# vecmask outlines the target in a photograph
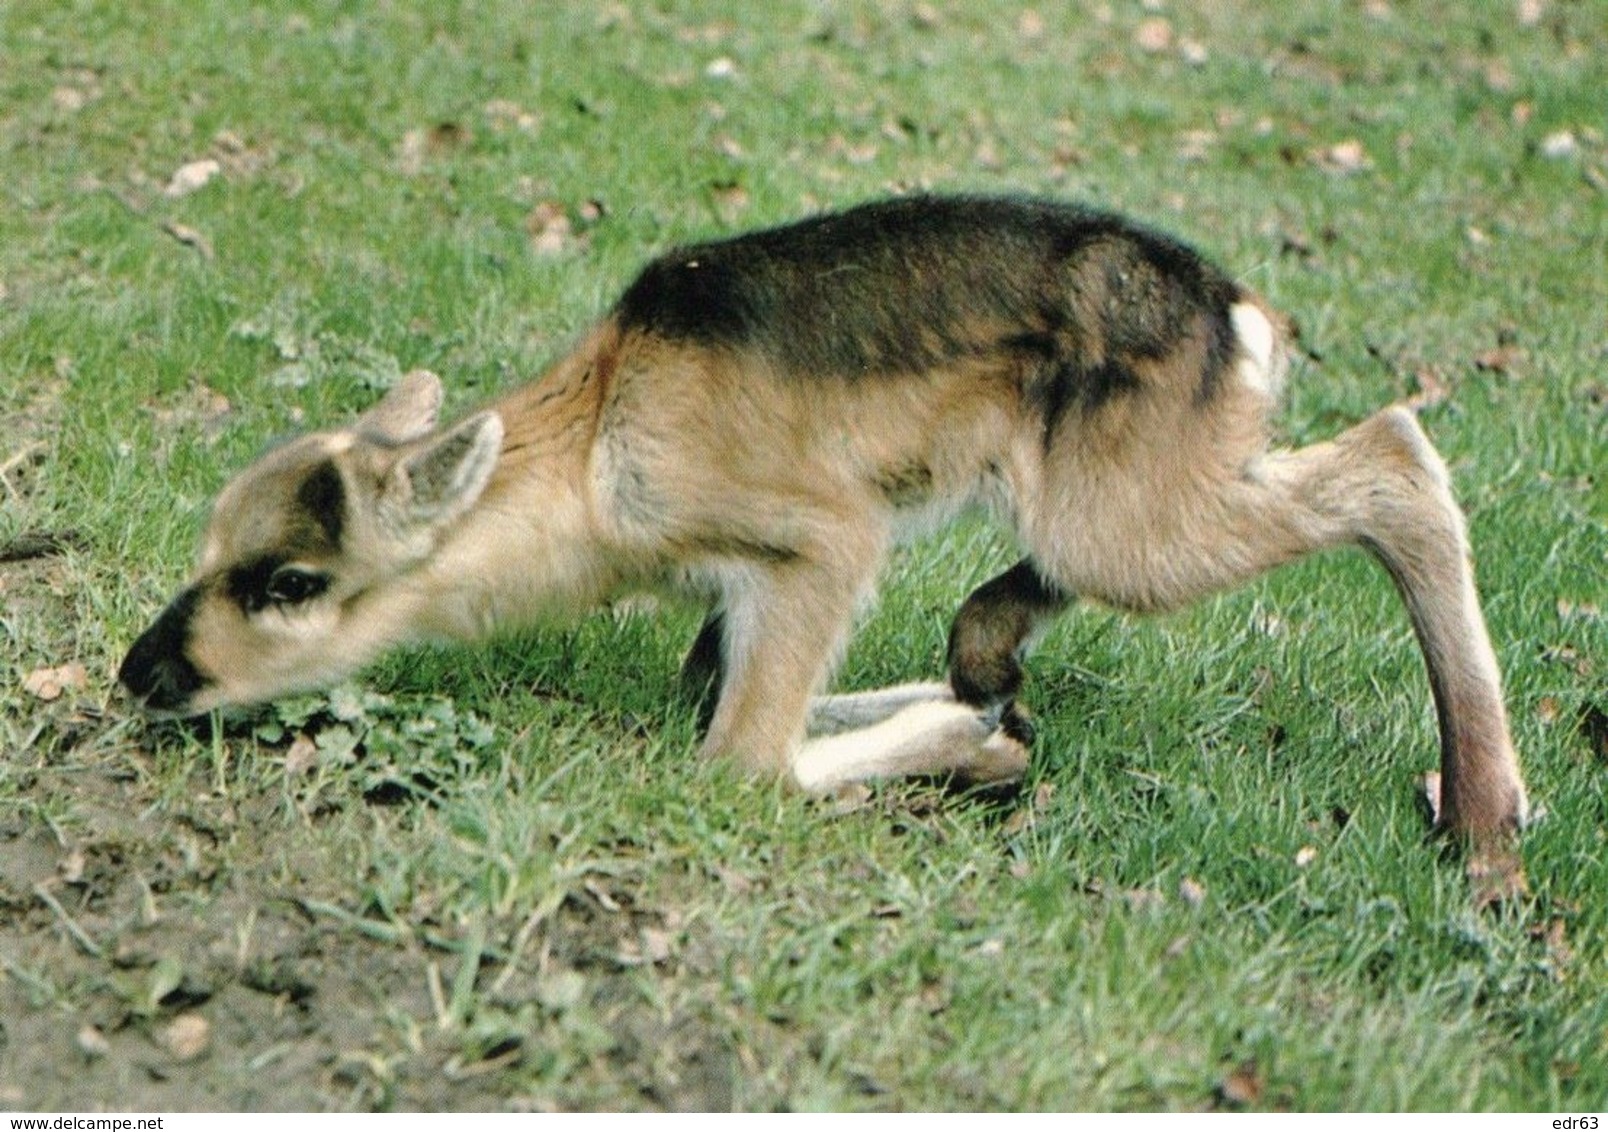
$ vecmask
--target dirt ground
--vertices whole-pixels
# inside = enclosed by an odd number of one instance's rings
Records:
[[[349,796],[337,810],[291,819],[275,791],[217,791],[209,767],[159,764],[144,722],[131,717],[103,673],[51,701],[0,713],[1,774],[0,833],[0,1109],[41,1112],[231,1110],[570,1108],[604,1104],[625,1108],[724,1109],[733,1107],[738,1049],[702,1007],[650,1010],[629,983],[666,914],[634,906],[633,893],[599,876],[577,886],[542,921],[536,944],[506,971],[517,922],[493,924],[470,977],[493,1022],[453,1017],[452,991],[464,968],[465,926],[414,908],[405,925],[361,913],[365,879],[354,874],[352,839],[389,827],[402,837],[417,815],[385,793]],[[8,617],[60,617],[67,587],[61,555],[12,544],[18,556],[0,566]],[[674,962],[659,966],[656,976],[699,980],[696,932],[688,932]]]
[[[629,894],[598,887],[567,900],[543,925],[541,954],[505,979],[494,948],[482,955],[480,977],[511,1010],[552,994],[570,974],[588,980],[592,1024],[604,1035],[591,1068],[542,1063],[575,1047],[571,1033],[545,1049],[535,1030],[488,1035],[473,1057],[461,1032],[442,1025],[441,989],[461,967],[447,925],[420,938],[371,938],[362,923],[334,916],[314,895],[351,891],[340,858],[315,840],[299,847],[270,803],[239,806],[205,794],[155,813],[138,777],[104,765],[69,762],[30,771],[49,786],[50,810],[0,816],[0,952],[9,976],[0,983],[0,1107],[34,1111],[569,1108],[579,1097],[561,1082],[573,1070],[576,1089],[611,1064],[620,1071],[614,1104],[636,1108],[719,1109],[732,1107],[733,1056],[702,1017],[655,1017],[613,981],[629,975],[628,944],[659,917],[632,909]]]

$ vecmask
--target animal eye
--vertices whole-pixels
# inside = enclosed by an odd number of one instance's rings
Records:
[[[328,576],[294,567],[282,567],[272,574],[266,588],[266,596],[271,602],[292,605],[302,603],[324,592],[330,582]]]

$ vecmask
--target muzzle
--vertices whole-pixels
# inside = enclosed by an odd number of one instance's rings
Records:
[[[138,699],[145,710],[154,714],[190,715],[189,706],[195,694],[209,682],[185,655],[192,620],[199,598],[199,591],[192,586],[180,594],[162,613],[153,625],[137,639],[119,669],[118,680]]]

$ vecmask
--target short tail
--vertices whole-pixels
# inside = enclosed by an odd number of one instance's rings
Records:
[[[1241,382],[1271,400],[1277,401],[1282,395],[1289,366],[1289,348],[1290,330],[1282,317],[1272,312],[1254,297],[1246,297],[1230,308],[1230,317],[1239,347],[1236,372]]]

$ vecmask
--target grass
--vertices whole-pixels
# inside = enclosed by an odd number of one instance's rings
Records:
[[[53,552],[0,565],[0,1106],[35,1109],[444,1107],[1598,1109],[1608,1092],[1608,789],[1608,513],[1604,311],[1608,305],[1605,11],[1585,2],[1388,5],[1181,6],[693,5],[21,3],[0,11],[0,546],[50,531]],[[1174,618],[1135,621],[1090,608],[1069,615],[1033,659],[1028,698],[1041,724],[1033,775],[1018,798],[961,798],[903,785],[839,806],[810,802],[693,761],[694,724],[672,680],[695,613],[615,614],[469,651],[393,657],[352,690],[209,735],[135,720],[112,686],[119,656],[184,576],[207,499],[276,434],[357,411],[401,370],[435,368],[462,409],[555,358],[656,249],[910,186],[1043,191],[1121,207],[1189,238],[1300,318],[1315,358],[1296,374],[1284,430],[1303,443],[1415,393],[1465,502],[1525,773],[1547,816],[1525,839],[1530,901],[1480,913],[1456,865],[1427,840],[1414,780],[1436,757],[1427,684],[1389,582],[1360,556],[1315,560]],[[988,530],[965,527],[902,553],[839,678],[847,688],[934,675],[952,610],[1009,552]],[[85,672],[55,701],[24,690],[29,674],[77,662]],[[177,169],[216,159],[219,173],[187,196],[163,193]]]

